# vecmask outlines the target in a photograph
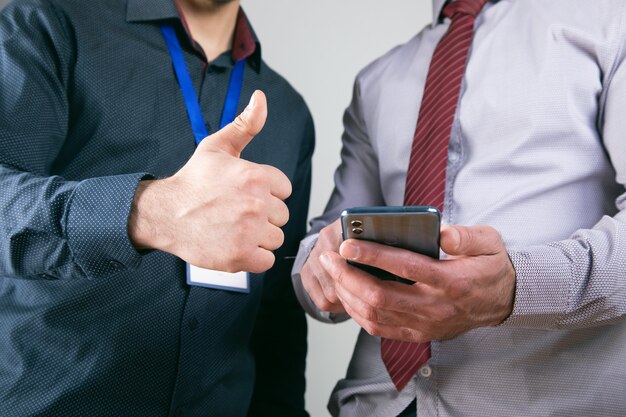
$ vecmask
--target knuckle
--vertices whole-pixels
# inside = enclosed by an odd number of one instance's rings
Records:
[[[375,323],[367,321],[366,322],[362,324],[362,328],[369,334],[372,336],[381,336],[382,332],[380,326]]]
[[[334,304],[326,298],[325,294],[322,288],[322,291],[317,290],[317,291],[314,290],[309,292],[309,296],[310,296],[313,302],[320,310],[325,311],[330,311],[334,308]]]
[[[245,116],[245,112],[240,114],[233,120],[232,124],[236,129],[242,133],[249,134],[250,125],[246,117]]]
[[[336,297],[335,290],[333,286],[324,280],[319,280],[320,284],[321,287],[325,297],[330,301],[334,300]]]
[[[400,331],[400,336],[402,340],[407,340],[416,341],[416,337],[415,333],[412,329],[406,328],[401,328]]]
[[[319,240],[323,243],[326,248],[330,248],[334,249],[338,248],[341,243],[342,239],[341,234],[341,227],[340,223],[336,222],[323,228],[320,232]]]
[[[384,308],[386,305],[386,296],[385,291],[379,287],[375,287],[371,289],[366,293],[366,301],[368,305],[374,308]]]
[[[243,217],[247,217],[249,216],[256,217],[260,215],[266,211],[266,205],[264,201],[258,198],[250,197],[243,206],[242,209],[243,213]]]
[[[325,298],[327,302],[328,302],[332,305],[334,305],[340,302],[339,298],[335,290],[334,286],[326,284],[322,284],[322,290]]]
[[[376,309],[370,306],[366,306],[361,313],[361,316],[368,321],[373,322],[378,322],[378,313]]]
[[[435,323],[439,324],[443,323],[447,321],[455,315],[456,308],[452,305],[446,304],[439,305],[431,311],[429,316],[431,320]]]
[[[256,166],[251,164],[247,166],[245,170],[241,174],[240,180],[245,187],[250,188],[256,188],[260,186],[266,182],[264,174],[263,176],[263,171]]]
[[[459,243],[459,247],[464,248],[472,245],[475,238],[475,233],[471,229],[464,227],[462,227],[459,231],[459,235],[460,239]],[[478,233],[478,230],[475,231]]]
[[[333,308],[333,304],[324,297],[317,297],[316,301],[315,299],[314,301],[316,305],[320,310],[325,311],[331,311]]]
[[[258,165],[264,172],[264,176],[280,182],[286,187],[291,185],[289,179],[285,173],[278,168],[274,166],[270,165]]]
[[[402,339],[408,341],[415,343],[423,343],[428,342],[435,339],[434,337],[431,337],[429,332],[420,331],[415,329],[409,328],[402,328],[400,332]]]

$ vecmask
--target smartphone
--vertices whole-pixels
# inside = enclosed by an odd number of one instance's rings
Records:
[[[341,215],[342,234],[344,240],[351,239],[362,239],[405,249],[429,256],[435,259],[439,259],[439,242],[441,219],[441,214],[437,208],[430,206],[371,206],[369,207],[357,207],[344,210]],[[383,280],[392,280],[409,284],[414,282],[381,269],[371,266],[349,261],[348,262]]]

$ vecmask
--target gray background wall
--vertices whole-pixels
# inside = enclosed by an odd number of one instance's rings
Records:
[[[314,172],[310,217],[320,214],[332,189],[332,174],[339,161],[340,139],[342,129],[341,120],[343,111],[350,101],[353,81],[358,71],[368,63],[394,46],[407,40],[432,19],[431,2],[427,0],[314,0],[242,0],[243,5],[263,45],[263,57],[271,66],[283,75],[301,92],[312,111],[317,132],[317,147],[313,162]],[[307,407],[312,417],[327,417],[326,404],[330,392],[336,381],[344,375],[358,330],[357,326],[351,322],[332,326],[309,320],[309,339]],[[9,1],[0,0],[0,7]],[[84,7],[90,7],[87,0]]]

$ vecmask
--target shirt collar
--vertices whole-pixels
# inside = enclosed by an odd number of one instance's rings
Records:
[[[129,22],[147,22],[151,21],[178,18],[179,16],[173,0],[127,0],[126,20]]]
[[[433,14],[432,27],[436,26],[439,22],[439,18],[443,9],[444,5],[446,4],[446,0],[433,0]]]
[[[261,50],[259,41],[246,16],[242,8],[240,8],[237,19],[233,41],[232,58],[236,61],[243,59],[248,59],[256,71],[260,70]],[[128,0],[127,4],[126,19],[129,22],[154,22],[154,21],[175,19],[182,23],[181,17],[173,0]]]
[[[236,61],[250,57],[259,49],[258,40],[250,24],[244,11],[240,7],[237,19],[233,41],[232,52],[233,57]]]

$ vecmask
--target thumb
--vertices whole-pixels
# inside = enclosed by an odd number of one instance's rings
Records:
[[[484,225],[480,225],[469,227],[454,225],[444,225],[441,229],[441,233],[440,242],[441,248],[446,254],[454,256],[469,256],[492,255],[501,251],[504,247],[501,236],[494,228]]]
[[[232,122],[214,134],[209,136],[202,141],[198,148],[202,148],[205,150],[217,150],[225,152],[235,157],[239,157],[241,153],[251,140],[260,132],[264,125],[267,117],[267,103],[265,95],[262,91],[256,90],[252,95],[249,103],[242,113]]]

